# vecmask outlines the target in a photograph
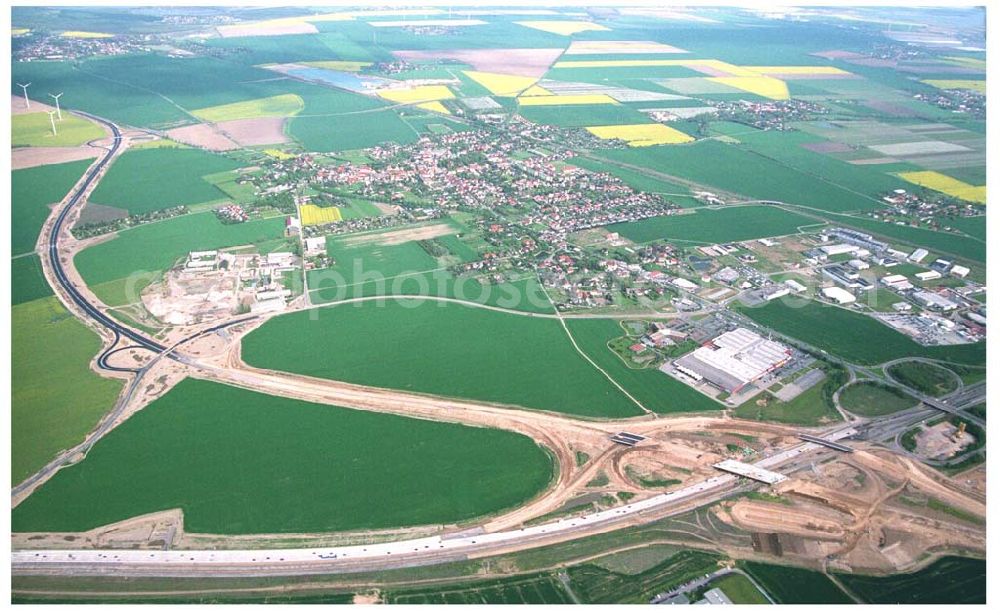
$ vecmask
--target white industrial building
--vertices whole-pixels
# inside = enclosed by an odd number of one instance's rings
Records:
[[[842,244],[837,244],[822,246],[819,249],[828,257],[844,254],[855,254],[859,248],[851,244],[841,243]]]
[[[879,281],[886,286],[898,290],[908,290],[914,287],[913,286],[905,275],[897,274],[885,276]]]
[[[821,289],[824,297],[837,303],[843,305],[854,303],[856,299],[855,295],[844,289],[836,286]]]
[[[700,287],[695,283],[683,278],[678,277],[671,280],[671,284],[683,290],[690,291],[688,292],[697,290]]]
[[[698,382],[707,381],[727,392],[733,393],[738,391],[748,384],[785,364],[791,357],[791,349],[780,343],[766,339],[746,328],[738,328],[722,334],[715,338],[711,343],[701,347],[675,361],[674,366],[683,374]]]
[[[959,265],[955,265],[950,269],[950,274],[960,278],[964,278],[970,273],[970,269],[967,267]]]
[[[907,257],[911,262],[918,263],[925,259],[929,254],[928,250],[921,248],[915,250]]]
[[[793,279],[784,280],[784,284],[790,288],[794,292],[803,292],[807,290],[807,287],[797,281]]]
[[[930,271],[919,272],[915,274],[915,277],[921,281],[929,281],[941,278],[942,276],[940,272],[933,270],[928,270]]]
[[[950,311],[959,307],[958,303],[938,294],[926,291],[919,291],[912,294],[913,299],[925,307],[931,309],[943,311]]]

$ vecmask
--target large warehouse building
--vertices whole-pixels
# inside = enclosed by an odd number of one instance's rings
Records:
[[[730,393],[737,392],[748,384],[785,364],[791,357],[791,349],[780,343],[766,339],[746,328],[738,328],[722,334],[714,339],[711,343],[701,347],[674,362],[675,367],[682,373],[699,382],[704,380]]]

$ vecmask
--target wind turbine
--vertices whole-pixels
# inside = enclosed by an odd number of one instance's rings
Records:
[[[55,117],[56,111],[48,111],[49,116],[53,134],[55,136],[57,136],[57,131],[55,121]]]
[[[31,84],[30,82],[26,84],[22,84],[18,83],[18,86],[22,87],[24,93],[24,97],[26,108],[30,108],[30,102],[27,93],[27,89]]]
[[[48,95],[55,100],[56,108],[57,115],[60,122],[62,118],[61,115],[61,111],[59,103],[59,99],[64,93],[54,94],[50,94]]]

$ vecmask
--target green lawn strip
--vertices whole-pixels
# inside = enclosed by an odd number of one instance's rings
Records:
[[[102,416],[111,409],[121,388],[120,381],[102,378],[89,369],[89,362],[101,348],[98,336],[68,313],[55,297],[45,297],[14,306],[11,312],[12,357],[11,364],[11,480],[17,483],[39,469],[60,451],[80,443]]]
[[[655,368],[631,369],[607,345],[610,340],[621,335],[622,330],[615,319],[571,319],[565,321],[574,339],[586,355],[603,369],[620,385],[649,409],[657,413],[698,412],[719,410],[722,406],[713,400]]]
[[[827,306],[811,301],[802,305],[792,306],[780,301],[772,301],[762,307],[734,305],[734,309],[762,325],[838,356],[846,360],[866,365],[876,365],[893,359],[914,356],[973,365],[985,365],[985,343],[938,346],[922,346],[907,336],[868,316],[837,307]]]
[[[355,383],[597,417],[637,416],[642,411],[578,354],[555,319],[534,318],[427,299],[375,300],[277,316],[243,339],[243,358],[252,365]]]
[[[104,437],[80,463],[60,471],[11,513],[14,532],[85,530],[130,517],[178,507],[184,510],[186,531],[229,534],[336,531],[457,522],[518,505],[546,486],[554,474],[550,455],[525,436],[509,432],[351,410],[267,395],[189,378]]]

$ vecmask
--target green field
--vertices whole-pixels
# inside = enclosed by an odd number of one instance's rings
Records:
[[[533,575],[507,577],[499,579],[468,582],[449,585],[391,590],[384,591],[384,602],[388,604],[572,604],[573,600],[559,581],[550,572]]]
[[[534,276],[519,279],[498,284],[483,284],[470,275],[455,276],[447,270],[447,265],[479,259],[479,254],[456,234],[434,238],[449,253],[440,259],[432,256],[416,240],[393,245],[380,245],[374,241],[360,244],[352,243],[359,235],[342,238],[331,236],[327,238],[327,253],[336,260],[333,267],[307,272],[311,301],[317,304],[352,298],[387,295],[417,295],[463,299],[487,305],[529,312],[552,313],[553,309]]]
[[[53,291],[45,279],[42,270],[40,258],[36,253],[11,259],[11,304],[16,305],[52,295]]]
[[[985,240],[970,239],[955,234],[908,226],[903,226],[861,217],[847,217],[837,221],[841,224],[914,246],[924,247],[931,250],[951,254],[984,264],[986,260],[986,245]]]
[[[78,321],[52,296],[16,305],[11,311],[11,378],[14,385],[11,392],[11,480],[17,483],[39,469],[60,451],[80,443],[101,417],[112,408],[121,386],[120,381],[99,377],[88,368],[89,362],[100,349],[100,341],[97,335]]]
[[[76,255],[75,265],[88,285],[107,305],[120,305],[138,300],[137,296],[127,296],[128,279],[133,276],[136,293],[151,281],[151,276],[170,268],[176,261],[190,251],[215,249],[248,244],[282,237],[284,225],[282,217],[256,220],[234,225],[222,225],[212,212],[202,212],[142,225],[120,232],[116,238],[87,248]]]
[[[15,114],[11,116],[11,147],[31,146],[36,147],[71,147],[83,145],[89,141],[102,138],[105,134],[103,130],[95,124],[78,116],[68,113],[63,114],[63,119],[56,121],[56,135],[52,135],[50,118],[47,112]]]
[[[599,151],[602,157],[687,179],[708,187],[754,198],[804,205],[829,212],[842,212],[874,209],[880,205],[877,195],[856,191],[852,188],[829,182],[808,172],[792,168],[776,160],[736,146],[714,141],[701,141],[681,146],[658,146]]]
[[[647,604],[656,594],[718,569],[719,555],[702,551],[684,550],[668,558],[663,562],[641,573],[635,574],[626,574],[610,571],[593,564],[586,564],[570,568],[567,571],[575,594],[580,597],[581,601],[588,604]]]
[[[841,393],[839,398],[841,406],[846,410],[855,414],[868,417],[888,415],[910,408],[916,405],[918,401],[901,390],[885,385],[869,382],[859,382],[846,387]]]
[[[231,534],[335,531],[456,522],[515,506],[543,489],[554,474],[550,456],[527,437],[509,432],[358,411],[276,397],[189,378],[104,437],[80,463],[60,471],[12,512],[13,532],[85,530],[125,518],[178,507],[184,510],[185,531]]]
[[[567,323],[575,341],[587,355],[651,411],[662,414],[684,412],[712,411],[721,409],[721,405],[703,394],[654,368],[633,369],[626,365],[618,355],[608,347],[608,341],[622,335],[622,329],[614,319],[568,319]]]
[[[667,195],[669,200],[674,202],[682,208],[700,207],[705,205],[694,198],[686,187],[626,168],[620,166],[583,157],[577,157],[567,160],[570,164],[597,172],[609,173],[619,178],[627,185],[636,190],[646,192],[659,193]]]
[[[827,376],[820,382],[814,385],[788,402],[784,402],[774,397],[770,398],[766,406],[760,406],[756,403],[759,396],[745,402],[734,411],[734,415],[738,418],[802,425],[822,425],[841,420],[841,416],[834,405],[832,399],[833,392],[846,381],[846,372],[838,369],[827,370]]]
[[[947,370],[932,364],[914,361],[891,365],[886,372],[897,382],[933,397],[939,397],[955,390],[959,383],[953,374]]]
[[[729,574],[709,584],[709,588],[718,588],[735,604],[770,604],[766,597],[755,587],[751,581],[744,576],[739,574]]]
[[[196,117],[207,122],[216,122],[263,117],[286,117],[294,115],[304,109],[304,103],[301,97],[295,94],[281,94],[264,98],[242,101],[198,109],[192,112]]]
[[[226,198],[226,194],[210,183],[202,179],[203,176],[235,169],[239,166],[234,160],[193,148],[156,148],[123,153],[112,165],[89,199],[95,203],[128,209],[131,214],[144,213],[179,205],[190,205]]]
[[[243,357],[250,365],[375,386],[597,417],[637,416],[642,411],[574,350],[558,321],[512,314],[425,299],[407,300],[369,301],[277,316],[243,339]]]
[[[615,104],[594,104],[590,105],[551,105],[519,106],[518,112],[524,118],[535,123],[546,124],[564,127],[579,128],[591,126],[638,124],[646,124],[650,123],[649,117],[625,105]]]
[[[400,117],[399,111],[389,108],[381,101],[365,96],[338,91],[327,90],[324,94],[305,98],[305,109],[290,121],[285,131],[307,151],[320,152],[341,151],[371,147],[389,141],[404,144],[413,142],[421,135]]]
[[[877,577],[845,574],[836,575],[848,588],[866,602],[874,604],[986,604],[986,560],[946,556],[921,570],[913,573]]]
[[[809,569],[769,564],[758,562],[744,561],[739,563],[740,568],[750,574],[778,604],[852,604],[853,600],[847,595],[828,577],[820,572]]]
[[[893,359],[915,356],[973,365],[985,365],[985,343],[944,346],[923,346],[904,335],[870,317],[841,308],[826,306],[811,301],[801,306],[793,307],[779,301],[773,301],[763,306],[753,308],[737,305],[732,307],[762,325],[851,361],[866,365],[877,365]]]
[[[61,201],[75,184],[85,173],[91,161],[76,161],[66,163],[15,170],[11,173],[11,255],[16,255],[32,252],[42,227],[51,210],[46,206]]]
[[[800,227],[818,224],[815,219],[768,206],[743,206],[716,210],[699,210],[689,214],[653,217],[634,222],[628,222],[607,226],[609,231],[616,232],[633,241],[640,243],[662,240],[677,243],[710,244],[794,234],[802,231]]]

